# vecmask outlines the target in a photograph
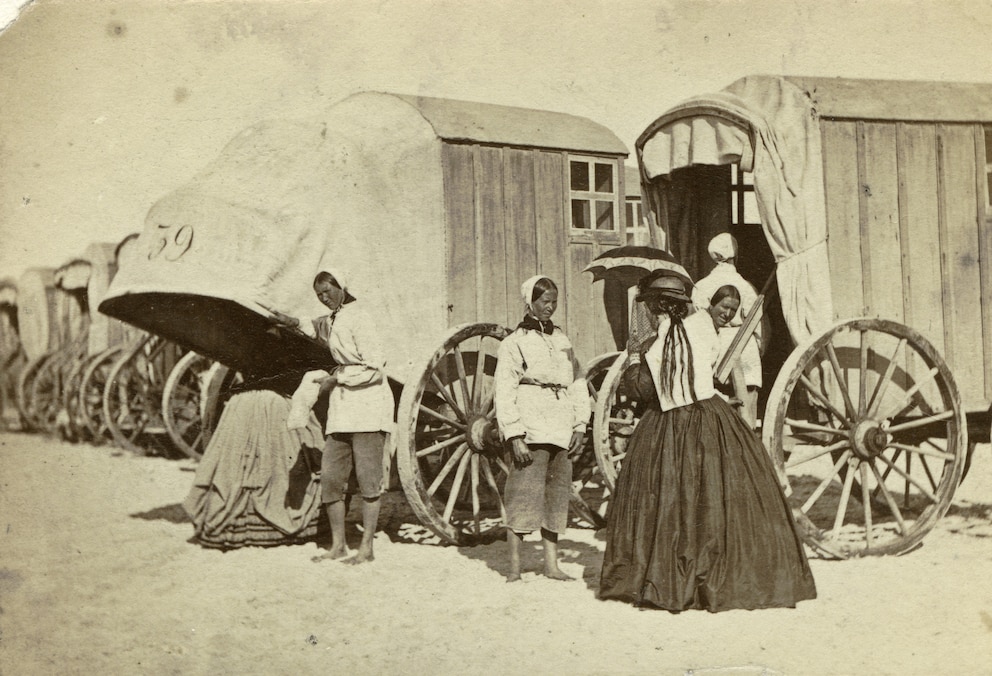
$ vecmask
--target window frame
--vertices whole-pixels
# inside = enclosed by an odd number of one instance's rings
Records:
[[[565,195],[565,207],[564,214],[570,242],[600,242],[618,244],[624,241],[626,212],[621,173],[622,169],[622,159],[610,156],[575,153],[566,153],[564,170],[565,180],[568,189]],[[571,179],[571,165],[573,161],[586,163],[588,167],[590,188],[595,188],[595,164],[607,165],[611,167],[613,193],[600,192],[593,189],[587,191],[573,190]],[[572,213],[572,200],[586,200],[589,204],[593,228],[573,228]],[[595,202],[610,202],[612,206],[612,220],[615,228],[608,230],[595,229]]]

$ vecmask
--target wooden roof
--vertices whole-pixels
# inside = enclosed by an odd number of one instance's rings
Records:
[[[818,114],[823,118],[934,122],[992,122],[992,82],[978,83],[927,81],[826,78],[785,75],[784,79],[796,85],[810,97]],[[751,76],[769,79],[776,76]]]
[[[627,147],[611,130],[586,118],[563,113],[458,100],[395,94],[388,94],[404,100],[416,109],[433,128],[438,137],[444,140],[554,149],[593,153],[629,155]]]

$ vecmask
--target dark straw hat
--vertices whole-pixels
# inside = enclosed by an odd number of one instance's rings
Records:
[[[635,301],[641,302],[655,298],[669,298],[675,300],[688,302],[691,300],[686,294],[685,283],[679,277],[672,275],[664,275],[652,280],[649,286],[636,295]]]

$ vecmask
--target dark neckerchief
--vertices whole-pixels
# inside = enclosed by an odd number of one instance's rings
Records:
[[[553,334],[555,327],[552,321],[543,322],[528,314],[527,314],[517,326],[518,329],[525,329],[538,331],[544,334],[549,335]]]

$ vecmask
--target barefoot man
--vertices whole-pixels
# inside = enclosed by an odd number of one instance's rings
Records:
[[[354,469],[362,499],[363,536],[357,555],[349,562],[362,563],[374,560],[373,539],[379,516],[383,477],[383,451],[386,431],[393,426],[394,399],[384,371],[385,362],[374,320],[347,291],[345,279],[339,272],[323,271],[314,278],[313,291],[330,313],[312,321],[316,337],[327,345],[337,366],[321,384],[323,389],[330,389],[325,442],[321,466],[322,501],[327,513],[332,533],[331,550],[313,560],[343,559],[348,553],[345,537],[345,493],[350,475]],[[295,327],[301,327],[298,319],[277,313],[281,321]]]

